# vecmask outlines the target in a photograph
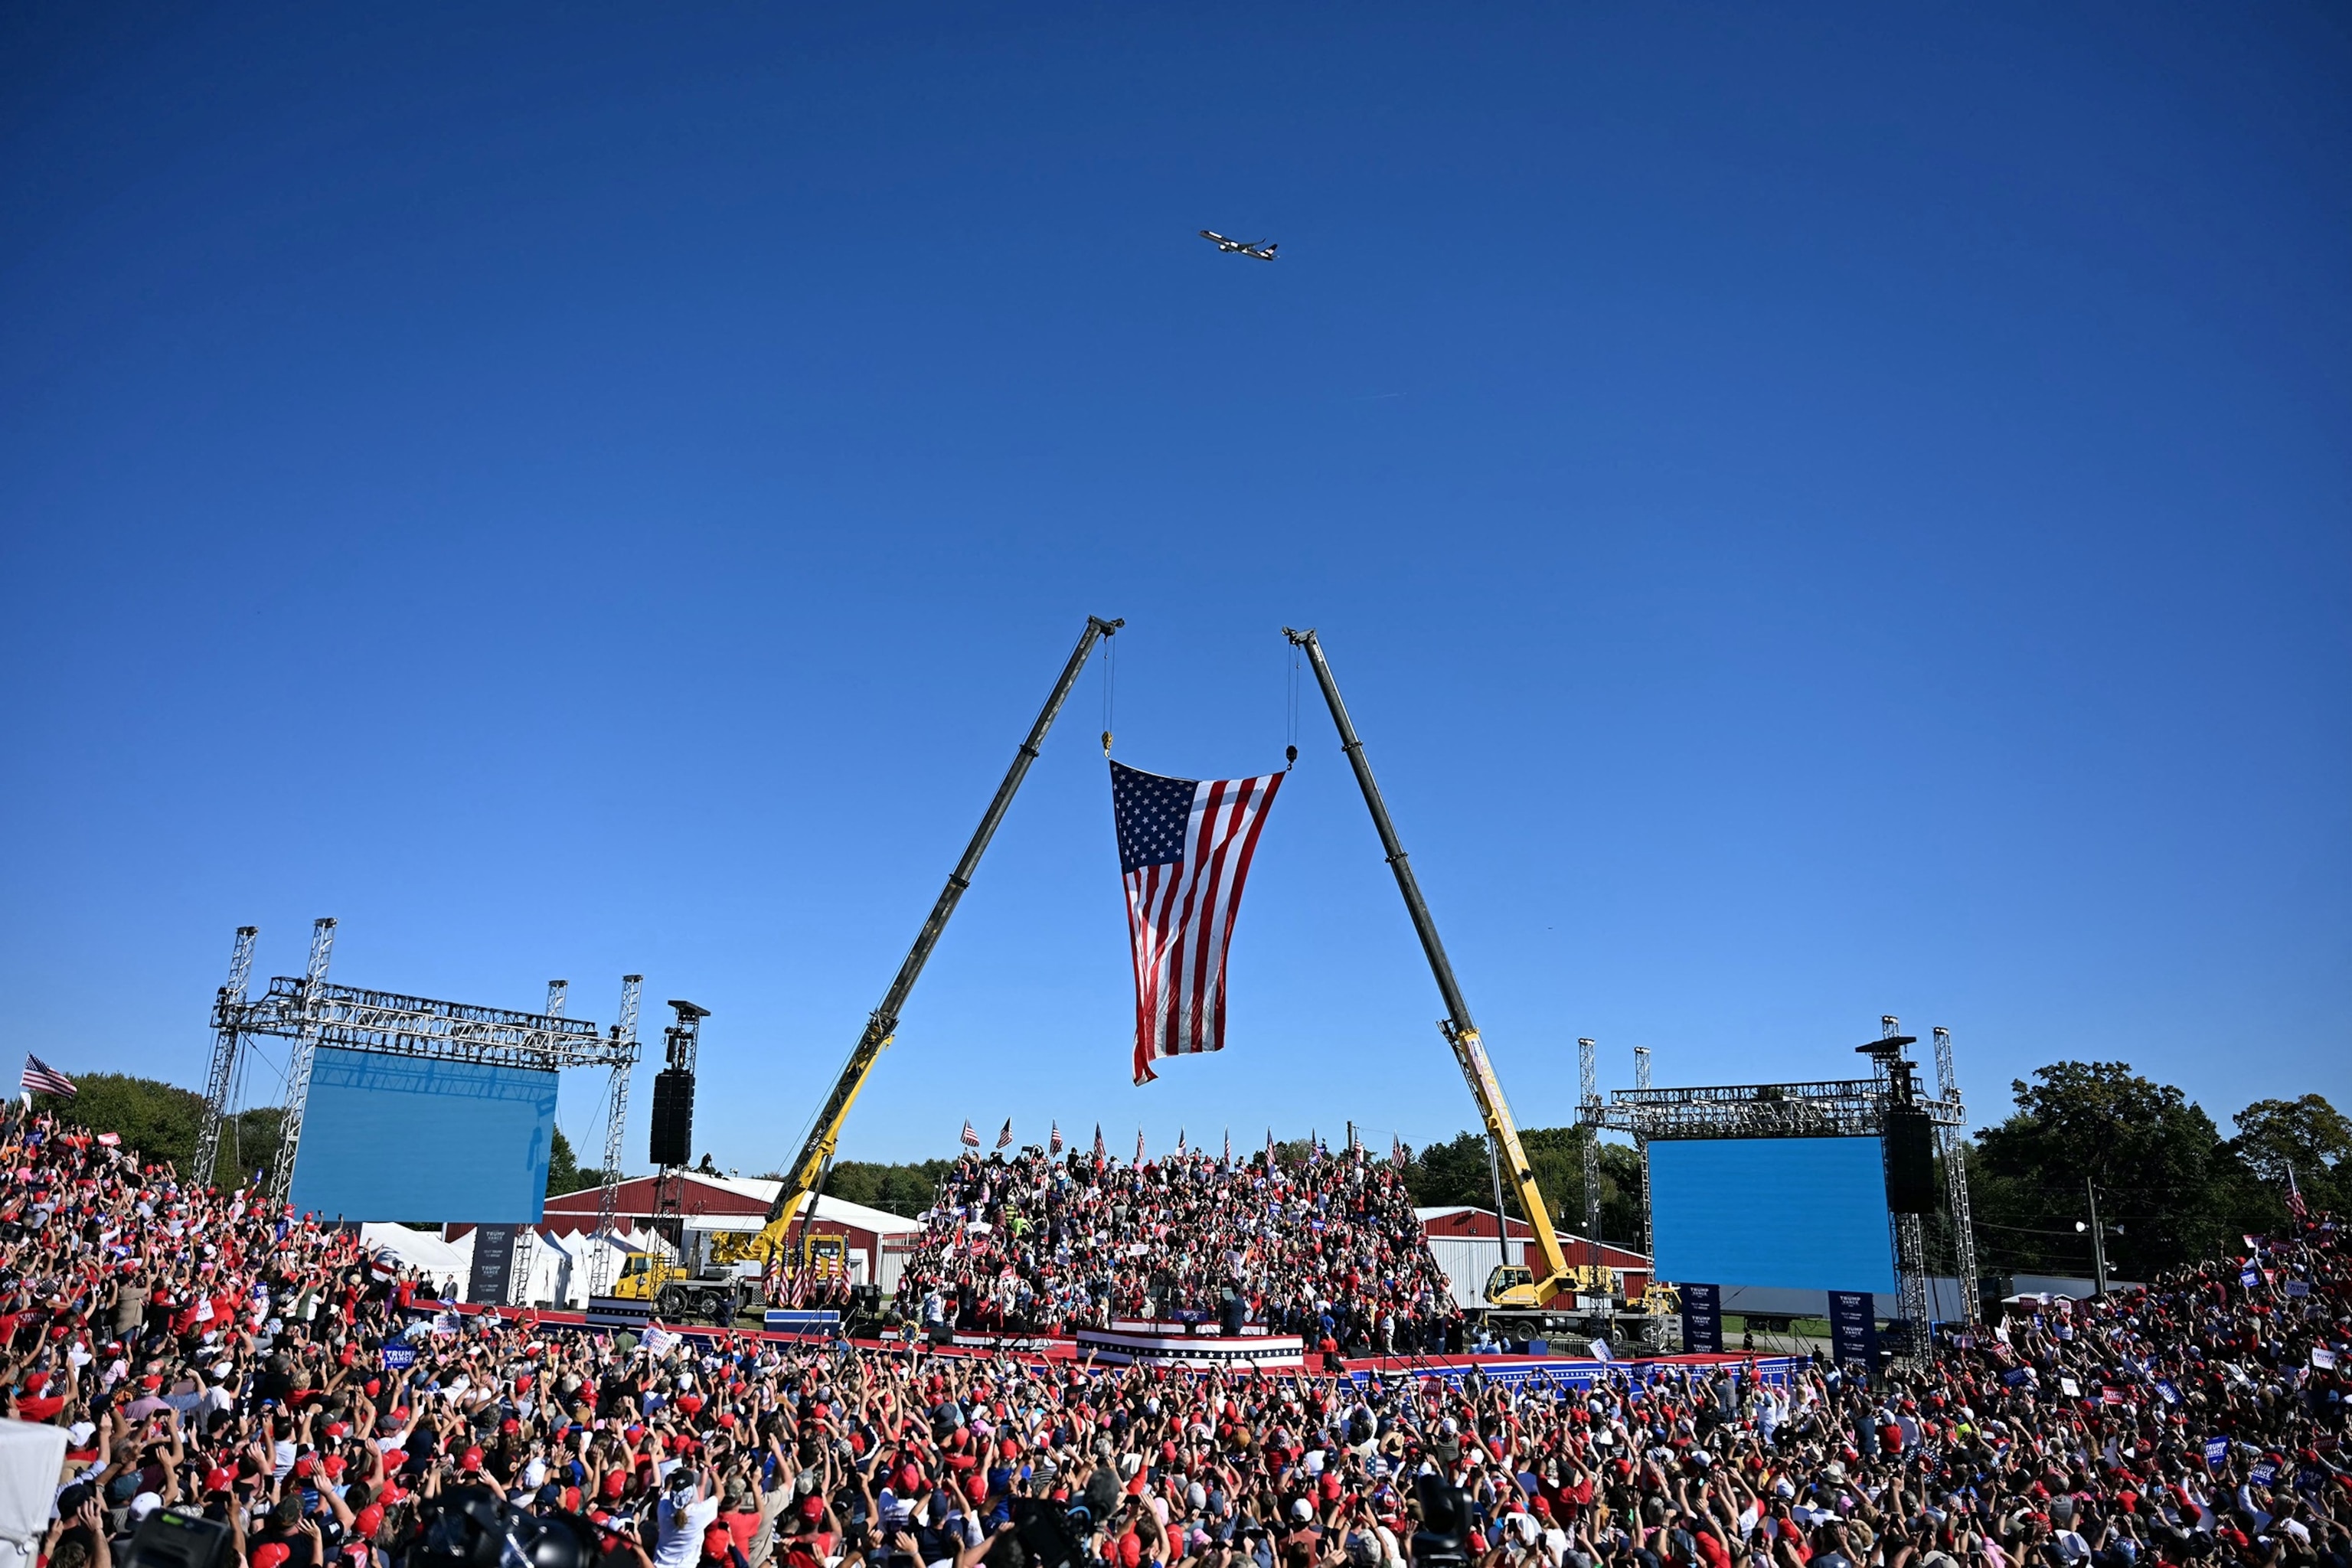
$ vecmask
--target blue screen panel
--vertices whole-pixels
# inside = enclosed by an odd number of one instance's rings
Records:
[[[297,1212],[362,1221],[440,1221],[455,1223],[536,1223],[541,1218],[557,1100],[557,1073],[321,1047],[316,1054],[289,1198]]]
[[[1661,1279],[1727,1285],[1895,1293],[1881,1139],[1860,1137],[1649,1141],[1648,1151],[1655,1268]]]

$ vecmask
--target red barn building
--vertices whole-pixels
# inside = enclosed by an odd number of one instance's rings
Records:
[[[1452,1283],[1456,1302],[1466,1307],[1481,1305],[1487,1273],[1502,1261],[1497,1246],[1496,1215],[1490,1209],[1456,1205],[1415,1209],[1434,1256]],[[1652,1275],[1652,1259],[1645,1255],[1604,1242],[1601,1247],[1601,1260],[1619,1279],[1621,1291],[1629,1299],[1639,1298],[1646,1289]],[[1533,1228],[1521,1219],[1510,1218],[1504,1234],[1512,1264],[1525,1264],[1527,1243],[1532,1239]],[[1591,1242],[1568,1231],[1557,1233],[1571,1266],[1591,1262]]]

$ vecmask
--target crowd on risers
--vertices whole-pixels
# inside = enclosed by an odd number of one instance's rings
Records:
[[[39,1568],[112,1568],[157,1509],[201,1513],[225,1525],[237,1568],[424,1568],[446,1561],[432,1521],[463,1499],[573,1543],[574,1554],[519,1554],[532,1568],[1051,1568],[1014,1517],[1059,1519],[1084,1568],[2352,1568],[2352,1472],[2344,1462],[2352,1279],[2339,1234],[2324,1224],[2102,1301],[2049,1306],[1949,1344],[1932,1371],[1894,1375],[1800,1363],[1777,1384],[1755,1364],[1614,1370],[1586,1388],[1429,1375],[1192,1373],[894,1347],[811,1346],[750,1336],[605,1333],[516,1315],[449,1313],[360,1256],[349,1237],[176,1181],[171,1170],[46,1123],[0,1118],[0,1399],[9,1417],[61,1427],[67,1452]]]
[[[958,1329],[1026,1333],[1133,1320],[1202,1321],[1228,1317],[1277,1334],[1299,1334],[1343,1354],[1442,1352],[1461,1347],[1461,1315],[1427,1244],[1401,1170],[1358,1149],[1286,1163],[1261,1152],[1239,1163],[1196,1150],[1135,1165],[1076,1152],[1057,1160],[1034,1148],[1013,1156],[966,1157],[942,1183],[897,1290],[900,1316],[940,1333]]]

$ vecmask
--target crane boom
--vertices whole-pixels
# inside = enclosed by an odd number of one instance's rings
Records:
[[[835,1152],[845,1119],[880,1053],[891,1044],[904,1005],[1043,742],[1098,639],[1113,635],[1125,621],[1090,616],[1055,684],[879,1005],[873,1011],[786,1175],[761,1233],[746,1249],[747,1255],[772,1265],[782,1255],[794,1215],[817,1185]]]
[[[1449,1016],[1439,1025],[1453,1050],[1543,1256],[1544,1267],[1532,1282],[1535,1305],[1546,1304],[1572,1282],[1570,1268],[1552,1226],[1549,1208],[1523,1150],[1515,1121],[1477,1031],[1410,863],[1392,824],[1315,630],[1283,629],[1287,639],[1305,651],[1333,719]]]

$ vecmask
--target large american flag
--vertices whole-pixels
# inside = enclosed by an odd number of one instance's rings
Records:
[[[1138,1085],[1157,1078],[1150,1063],[1164,1057],[1219,1050],[1223,1046],[1225,957],[1251,858],[1283,773],[1235,780],[1195,781],[1146,773],[1110,763],[1115,818],[1129,920],[1137,1001],[1134,1080]]]
[[[77,1096],[77,1087],[69,1079],[28,1053],[20,1080],[22,1089],[32,1092],[69,1098]]]

